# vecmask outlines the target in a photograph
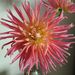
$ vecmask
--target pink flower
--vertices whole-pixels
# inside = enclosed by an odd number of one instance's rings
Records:
[[[48,0],[49,3],[44,3],[48,6],[50,6],[50,8],[54,9],[52,10],[60,11],[60,13],[63,9],[64,12],[75,13],[75,3],[71,2],[71,0]]]
[[[2,18],[1,24],[5,26],[11,30],[7,32],[0,33],[0,35],[4,35],[5,36],[0,36],[0,40],[12,38],[12,40],[6,43],[2,46],[2,48],[7,45],[10,44],[11,44],[11,49],[10,47],[7,51],[7,54],[5,55],[10,55],[10,56],[16,51],[20,52],[19,53],[12,61],[12,63],[16,61],[19,57],[20,58],[19,65],[21,70],[23,71],[27,69],[27,70],[29,74],[31,70],[35,65],[36,67],[36,68],[40,67],[41,68],[43,73],[45,72],[46,73],[50,70],[56,70],[57,65],[61,66],[65,63],[67,62],[67,57],[71,54],[68,51],[68,50],[70,47],[70,46],[73,42],[68,41],[68,40],[73,39],[75,39],[75,36],[74,38],[73,34],[69,34],[68,31],[68,30],[72,28],[73,26],[72,24],[68,25],[59,25],[60,21],[62,21],[64,18],[62,14],[58,17],[56,17],[56,13],[54,11],[51,15],[49,11],[49,10],[42,13],[42,16],[40,13],[42,5],[42,4],[41,0],[39,4],[36,3],[35,8],[33,9],[31,8],[30,3],[26,1],[26,2],[22,4],[22,6],[24,10],[27,15],[28,19],[25,17],[24,12],[22,12],[15,4],[14,7],[15,11],[16,11],[20,18],[19,20],[16,16],[12,15],[14,14],[10,11],[12,10],[8,10],[9,15],[8,16],[9,20],[5,19]],[[6,33],[6,37],[5,35]]]

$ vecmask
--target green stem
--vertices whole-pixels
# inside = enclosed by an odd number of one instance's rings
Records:
[[[40,70],[37,70],[35,66],[34,66],[30,72],[30,74],[29,75],[42,75]],[[24,75],[28,75],[28,72],[29,71],[24,71]]]

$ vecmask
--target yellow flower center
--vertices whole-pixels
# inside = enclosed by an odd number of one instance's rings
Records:
[[[46,41],[48,38],[47,39],[48,35],[48,31],[45,23],[41,22],[37,23],[39,24],[35,24],[35,23],[31,25],[29,23],[28,29],[29,27],[29,30],[26,35],[27,36],[26,40],[34,44],[38,44],[46,42]]]

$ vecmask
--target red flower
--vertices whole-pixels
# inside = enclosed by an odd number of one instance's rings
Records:
[[[49,5],[51,9],[52,8],[54,10],[58,11],[62,11],[63,9],[64,12],[75,13],[75,3],[71,2],[71,0],[48,0],[49,3],[45,3],[48,7]]]
[[[0,33],[0,35],[5,35],[2,37],[0,36],[0,40],[12,38],[12,40],[6,43],[2,46],[2,48],[7,45],[10,44],[11,44],[11,48],[7,50],[7,54],[5,55],[12,55],[15,51],[19,51],[19,54],[13,59],[12,63],[16,61],[19,57],[20,58],[19,65],[21,70],[23,71],[27,69],[27,70],[29,74],[34,65],[36,65],[37,70],[38,69],[39,65],[42,70],[42,72],[49,72],[47,71],[54,69],[52,70],[56,70],[57,64],[61,66],[65,63],[67,62],[67,57],[71,54],[68,51],[68,50],[70,47],[70,46],[73,42],[68,41],[68,40],[73,39],[75,38],[72,33],[71,35],[70,33],[69,35],[68,30],[74,26],[72,24],[68,25],[59,25],[60,21],[62,21],[64,18],[62,14],[58,17],[56,17],[56,13],[54,11],[51,15],[49,11],[49,10],[42,13],[42,16],[40,13],[42,5],[42,4],[41,0],[39,4],[36,3],[35,8],[33,9],[31,8],[30,3],[26,1],[26,2],[22,4],[22,6],[24,10],[28,17],[28,19],[26,19],[25,15],[24,17],[24,12],[22,12],[19,8],[14,5],[14,9],[15,9],[20,18],[19,20],[15,15],[14,17],[13,13],[9,10],[8,9],[9,17],[8,15],[9,20],[5,19],[2,18],[1,24],[5,26],[10,29],[10,31],[2,33]],[[7,36],[5,36],[6,33]]]

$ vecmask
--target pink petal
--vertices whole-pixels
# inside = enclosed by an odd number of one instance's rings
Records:
[[[68,6],[68,11],[71,13],[75,13],[75,3],[72,4]]]
[[[29,1],[27,5],[26,2],[22,4],[23,7],[31,23],[32,19],[32,17],[30,13],[30,5]]]
[[[22,13],[20,9],[19,10],[15,4],[14,3],[14,8],[22,20],[25,21],[26,20],[23,13]]]
[[[59,0],[48,0],[51,6],[51,7],[56,8],[58,7]]]

